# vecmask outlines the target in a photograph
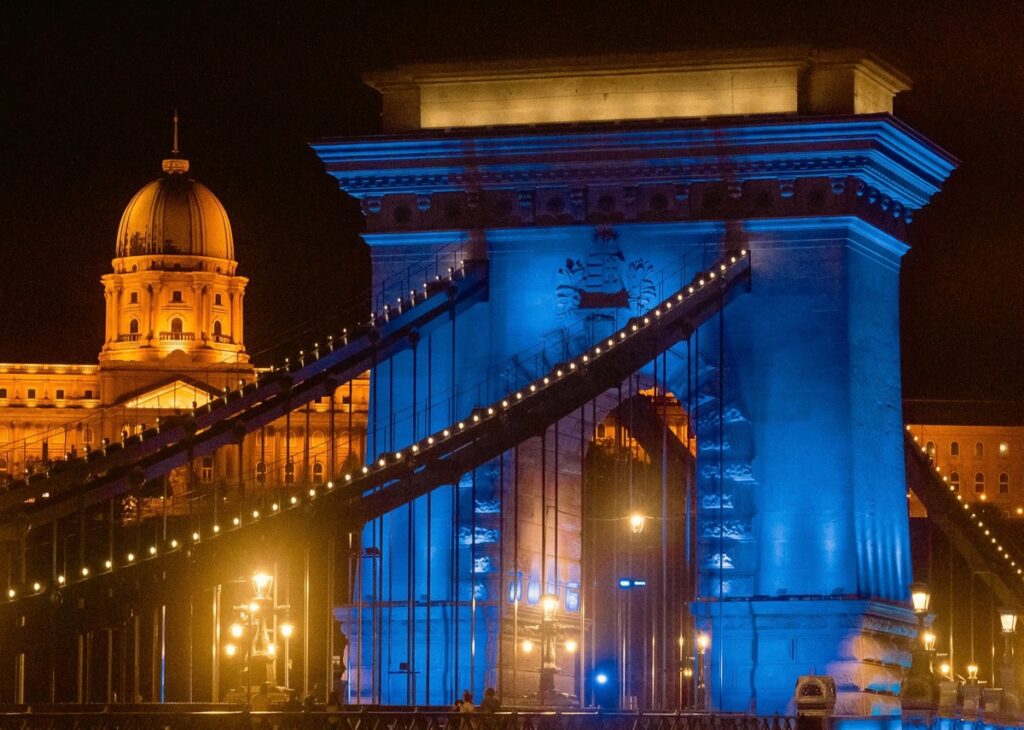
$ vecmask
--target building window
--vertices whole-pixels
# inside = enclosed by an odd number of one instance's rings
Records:
[[[93,430],[89,427],[84,427],[82,433],[82,440],[83,444],[87,445],[91,445],[94,439],[94,435]]]
[[[934,460],[936,455],[936,446],[934,442],[928,441],[926,445],[926,452],[930,459]]]
[[[84,393],[83,398],[88,399],[92,399],[93,397],[93,391],[91,390],[85,390]]]
[[[210,483],[213,481],[214,473],[214,460],[212,456],[206,456],[201,459],[200,470],[200,481],[203,483]]]
[[[183,301],[182,296],[182,292],[179,290],[173,290],[171,294],[171,303],[180,303]]]
[[[1007,494],[1009,491],[1009,478],[1007,473],[1001,473],[999,477],[999,494]]]
[[[56,399],[59,400],[64,400],[65,398],[65,390],[63,389],[57,389],[56,392]]]
[[[27,398],[31,400],[36,399],[37,395],[37,392],[35,388],[29,388],[27,391]]]
[[[604,439],[606,436],[606,427],[604,423],[597,424],[596,433],[596,437],[599,439]]]
[[[985,478],[983,472],[977,472],[975,475],[975,493],[983,494],[985,490]]]
[[[134,318],[130,320],[129,327],[129,335],[137,335],[139,332],[139,324],[138,320]]]
[[[950,456],[954,457],[958,457],[960,455],[959,444],[957,441],[952,441],[950,447]]]
[[[294,463],[289,460],[285,466],[285,483],[290,485],[294,483]]]
[[[183,321],[179,318],[172,319],[170,324],[171,328],[171,332],[174,334],[181,334],[183,330]]]
[[[0,457],[0,473],[6,473],[8,468],[8,463],[6,459]]]
[[[984,444],[981,442],[976,442],[975,447],[975,458],[984,458]]]
[[[214,322],[213,329],[213,333],[214,337],[218,338],[222,336],[222,323],[218,320]]]
[[[324,480],[324,465],[317,460],[312,466],[312,478],[314,484],[323,484]]]
[[[217,307],[222,305],[222,296],[219,292],[214,295],[214,303]]]
[[[953,472],[950,476],[950,483],[955,492],[960,492],[960,476],[958,472]]]
[[[0,388],[0,398],[5,399],[8,397],[7,388]]]
[[[138,293],[139,292],[134,291],[130,292],[130,304],[138,304]]]
[[[999,442],[999,457],[1005,457],[1009,456],[1010,450],[1008,442]]]
[[[264,484],[266,480],[266,466],[264,462],[260,461],[261,462],[257,462],[255,469],[256,476],[256,480],[258,484]]]

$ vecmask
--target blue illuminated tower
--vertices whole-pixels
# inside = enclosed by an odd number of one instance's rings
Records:
[[[367,80],[383,94],[385,136],[317,142],[313,147],[342,189],[361,200],[377,288],[387,299],[402,295],[394,275],[412,264],[430,265],[450,256],[488,262],[488,298],[421,333],[414,349],[374,369],[369,442],[370,454],[406,444],[506,393],[524,351],[551,362],[575,355],[586,334],[623,321],[715,259],[731,239],[752,251],[752,288],[701,329],[693,352],[680,346],[667,367],[670,390],[690,406],[697,432],[697,624],[711,634],[709,703],[727,711],[786,712],[797,675],[832,674],[840,690],[839,713],[861,715],[892,712],[914,620],[906,607],[910,568],[901,422],[898,290],[906,227],[954,168],[952,159],[892,116],[892,98],[908,84],[896,71],[859,53],[783,50],[401,68]],[[504,681],[514,647],[508,634],[509,599],[532,611],[540,593],[555,593],[568,615],[580,592],[578,554],[567,547],[579,525],[579,474],[565,473],[564,553],[542,570],[536,543],[541,516],[508,511],[512,455],[506,457],[366,527],[360,607],[338,609],[356,635],[354,665],[376,666],[375,697],[385,702],[449,702],[454,689]],[[519,453],[521,499],[532,500],[542,471],[537,443]],[[579,443],[562,443],[558,456],[579,463]],[[511,555],[509,530],[517,520],[526,532]]]

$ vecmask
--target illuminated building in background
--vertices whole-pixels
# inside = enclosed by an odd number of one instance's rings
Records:
[[[1005,515],[1015,518],[1024,518],[1024,412],[1019,404],[971,401],[942,401],[910,400],[905,403],[905,416],[911,432],[936,466],[967,503],[981,502],[998,507]],[[910,500],[911,516],[925,516],[924,506],[912,495]]]
[[[228,390],[252,381],[258,372],[245,349],[243,303],[248,278],[238,275],[231,225],[223,205],[207,187],[190,177],[190,162],[178,154],[176,117],[173,154],[162,162],[162,175],[141,188],[130,200],[118,225],[112,271],[101,278],[105,306],[104,339],[97,364],[0,364],[0,480],[44,470],[67,455],[82,454],[157,426],[161,418],[188,412]],[[346,463],[360,463],[363,454],[368,380],[364,376],[307,408],[247,436],[240,468],[236,449],[224,449],[170,475],[171,513],[199,497],[204,485],[235,485],[240,472],[248,479],[267,484],[312,484],[325,482]]]

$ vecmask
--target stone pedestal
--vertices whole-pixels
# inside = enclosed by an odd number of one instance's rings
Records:
[[[915,619],[911,611],[893,605],[858,599],[791,598],[787,599],[753,599],[748,601],[700,602],[693,607],[699,625],[709,625],[712,645],[710,662],[711,706],[724,711],[761,714],[793,714],[792,697],[799,674],[826,674],[835,678],[837,693],[835,716],[897,715],[900,711],[898,692],[910,655],[909,647],[915,635]]]

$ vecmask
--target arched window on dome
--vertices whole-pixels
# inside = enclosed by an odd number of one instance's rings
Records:
[[[183,320],[177,317],[170,320],[170,338],[173,340],[181,340],[183,336]]]
[[[132,318],[129,323],[129,334],[136,337],[139,333],[139,323],[138,319]]]
[[[129,304],[138,304],[139,300],[137,291],[131,291],[129,297]]]
[[[220,320],[216,320],[213,325],[213,334],[215,341],[219,341],[223,336],[223,328],[222,324]]]

